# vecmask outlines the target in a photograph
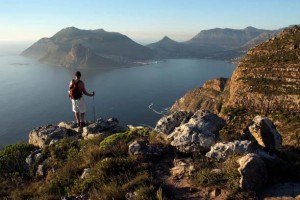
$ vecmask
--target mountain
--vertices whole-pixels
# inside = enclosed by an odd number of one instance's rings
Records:
[[[163,58],[170,58],[187,57],[192,52],[188,52],[185,44],[183,43],[177,42],[173,40],[166,36],[159,41],[158,42],[147,45],[147,47],[157,51],[158,55]]]
[[[224,29],[218,28],[208,30],[204,30],[195,36],[190,40],[185,43],[199,45],[209,46],[213,46],[220,49],[221,50],[230,50],[235,49],[240,47],[249,41],[257,37],[262,33],[265,32],[269,32],[268,30],[258,29],[257,29],[253,27],[248,27],[246,28],[241,30],[237,29],[233,29],[227,28]]]
[[[181,57],[188,58],[190,57],[199,58],[222,59],[226,60],[238,57],[244,55],[247,50],[263,42],[274,36],[277,31],[266,30],[262,29],[258,29],[249,26],[242,30],[226,28],[224,29],[219,28],[204,30],[199,33],[191,39],[185,42],[176,42],[166,37],[156,43],[150,44],[147,46],[158,51],[159,55],[162,55],[166,57]]]
[[[68,67],[108,67],[121,66],[133,64],[138,61],[153,59],[156,52],[135,42],[126,36],[119,33],[111,32],[107,32],[103,29],[91,30],[82,30],[74,27],[70,27],[63,29],[50,38],[42,38],[24,51],[21,55],[31,57],[40,60],[40,61]]]

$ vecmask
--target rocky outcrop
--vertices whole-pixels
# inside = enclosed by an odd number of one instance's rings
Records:
[[[218,160],[218,161],[222,160],[222,161],[227,159],[230,155],[241,155],[253,152],[253,146],[252,146],[250,141],[247,140],[243,141],[237,141],[236,139],[236,141],[225,143],[222,142],[218,143],[217,143],[211,147],[210,151],[206,153],[206,157],[212,158]]]
[[[45,147],[45,146],[50,144],[51,142],[53,143],[67,136],[67,130],[63,128],[61,128],[57,126],[52,125],[48,125],[46,126],[38,127],[32,130],[29,134],[29,144],[32,144],[41,148]]]
[[[74,137],[86,139],[90,139],[100,135],[106,137],[114,133],[127,131],[127,129],[119,125],[119,121],[115,118],[110,118],[107,120],[101,119],[97,119],[97,121],[93,123],[88,121],[86,126],[82,128],[76,127],[74,122],[59,122],[58,126],[50,125],[45,126],[36,128],[31,131],[29,135],[29,144],[32,144],[41,148],[43,148],[47,145],[51,145],[66,137]]]
[[[219,79],[215,79],[207,81],[202,87],[198,88],[196,88],[188,92],[181,98],[175,102],[172,106],[170,110],[171,112],[180,111],[196,112],[197,110],[202,109],[218,112],[221,110],[222,106],[222,102],[226,95],[226,92],[228,89],[227,85],[229,84],[229,80],[225,78],[217,78]]]
[[[182,124],[187,123],[191,117],[192,115],[192,113],[183,111],[175,111],[175,112],[169,115],[163,117],[158,121],[156,126],[155,129],[158,133],[159,132],[167,134],[170,134],[174,129]]]
[[[188,153],[196,151],[208,151],[213,144],[214,144],[219,130],[225,125],[225,121],[214,114],[207,112],[203,110],[199,110],[194,114],[188,122],[176,128],[167,138],[171,141],[171,145],[175,147],[182,152]]]
[[[240,185],[241,188],[247,190],[258,190],[262,188],[267,181],[267,177],[268,177],[266,166],[263,160],[257,155],[255,154],[251,153],[244,156],[238,160],[238,162],[240,166],[238,169],[239,173],[241,174]]]
[[[282,143],[282,138],[281,136],[276,129],[276,128],[273,122],[269,119],[264,117],[258,116],[256,116],[253,120],[254,124],[250,126],[249,125],[249,130],[252,135],[258,143],[260,145],[265,148],[270,149],[278,149],[281,147]]]
[[[299,61],[300,57],[300,27],[296,26],[285,30],[272,39],[253,48],[247,54],[241,61],[231,77],[229,101],[227,103],[228,106],[236,107],[241,106],[263,113],[274,111],[287,111],[300,112],[300,101],[299,97],[300,91],[300,65]]]

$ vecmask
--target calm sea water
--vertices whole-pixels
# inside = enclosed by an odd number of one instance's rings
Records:
[[[135,67],[106,70],[100,69],[81,70],[82,74],[82,79],[85,83],[88,91],[95,91],[96,95],[95,98],[96,118],[102,118],[117,117],[121,124],[146,125],[153,127],[164,112],[168,108],[187,91],[193,88],[201,86],[206,80],[218,77],[230,77],[236,66],[222,61],[206,60],[178,59],[172,59],[153,64]],[[31,59],[19,56],[9,56],[0,56],[0,84],[1,88],[0,109],[0,146],[3,146],[20,141],[28,142],[28,133],[35,127],[48,124],[56,124],[61,121],[71,121],[75,119],[71,110],[71,104],[67,93],[69,81],[73,78],[75,70],[54,66],[42,64]],[[87,114],[87,120],[93,120],[93,98],[85,96],[85,100],[88,109]]]

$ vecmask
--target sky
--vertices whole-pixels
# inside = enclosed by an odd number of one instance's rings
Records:
[[[98,29],[102,28],[107,31],[116,32],[121,33],[142,44],[146,44],[158,41],[166,35],[177,41],[185,41],[190,39],[202,30],[211,29],[216,27],[223,28],[243,29],[248,26],[265,29],[277,29],[294,24],[300,24],[300,0],[1,0],[0,5],[0,42],[34,42],[43,37],[51,37],[57,32],[64,28],[73,26],[82,29]]]

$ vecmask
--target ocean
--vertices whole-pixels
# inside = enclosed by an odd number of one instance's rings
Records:
[[[174,102],[189,90],[200,86],[206,81],[213,78],[222,77],[230,77],[236,65],[222,61],[199,59],[170,59],[146,65],[112,69],[81,69],[82,79],[86,86],[87,92],[95,91],[95,102],[96,118],[105,118],[116,117],[122,125],[132,124],[133,125],[142,125],[154,127],[156,123]],[[33,128],[49,124],[57,124],[61,121],[74,121],[74,115],[71,109],[71,103],[68,97],[68,86],[70,81],[74,76],[76,70],[41,63],[32,59],[16,55],[0,55],[0,73],[1,77],[0,82],[1,91],[0,106],[0,146],[4,146],[21,141],[27,142],[29,133]],[[86,96],[84,98],[87,105],[87,112],[86,116],[87,120],[93,120],[93,98]]]

